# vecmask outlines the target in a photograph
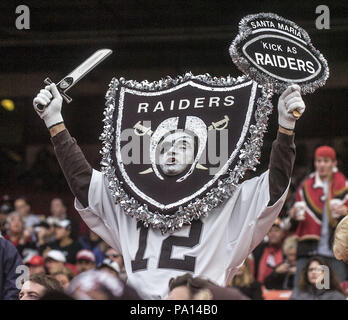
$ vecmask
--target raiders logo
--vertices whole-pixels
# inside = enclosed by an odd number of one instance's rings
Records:
[[[247,77],[231,78],[213,78],[208,75],[195,76],[188,72],[184,77],[172,78],[168,77],[157,82],[141,82],[112,79],[106,97],[106,104],[103,135],[102,168],[109,181],[109,187],[117,202],[121,205],[125,213],[159,229],[163,232],[172,232],[194,219],[206,214],[231,196],[239,180],[247,169],[254,169],[259,157],[264,133],[267,127],[267,117],[272,109],[269,99],[271,92],[265,92],[261,86]]]

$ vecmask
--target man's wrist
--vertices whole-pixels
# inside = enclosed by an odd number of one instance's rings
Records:
[[[51,137],[53,137],[59,133],[65,130],[66,128],[64,122],[60,123],[58,123],[50,127],[49,130]]]
[[[294,130],[292,129],[287,129],[279,125],[278,131],[287,135],[292,135],[294,134]]]

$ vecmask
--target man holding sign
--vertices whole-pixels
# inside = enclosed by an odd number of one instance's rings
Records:
[[[301,97],[299,85],[289,86],[281,95],[278,102],[278,118],[279,128],[277,137],[272,146],[269,169],[262,175],[246,181],[238,185],[232,196],[211,210],[209,214],[182,226],[181,229],[168,236],[150,226],[146,228],[135,219],[125,214],[120,202],[114,201],[108,188],[109,182],[105,174],[91,168],[77,144],[66,128],[61,114],[62,98],[54,83],[45,87],[34,99],[34,106],[41,105],[47,106],[43,112],[35,108],[38,114],[44,121],[49,130],[57,157],[70,187],[76,198],[75,206],[88,226],[111,246],[123,254],[129,283],[144,299],[164,299],[168,293],[168,284],[170,279],[189,271],[195,275],[208,278],[220,285],[226,285],[231,279],[250,252],[260,243],[278,215],[285,201],[295,158],[294,129],[297,118],[292,114],[295,109],[301,114],[305,111],[305,105]],[[186,149],[188,154],[179,158],[190,163],[179,163],[177,155],[171,158],[163,157],[161,173],[166,179],[166,175],[178,175],[192,166],[193,157],[191,151],[195,143],[191,135],[168,132],[161,141],[168,144],[167,149],[176,154],[177,150],[184,154]]]
[[[307,32],[293,22],[277,15],[272,13],[260,13],[253,15],[248,15],[241,20],[239,26],[239,33],[230,46],[230,54],[233,61],[241,71],[260,83],[273,88],[273,91],[280,94],[289,84],[294,83],[300,85],[302,94],[311,93],[320,87],[324,85],[329,75],[329,71],[327,61],[323,56],[313,45]]]

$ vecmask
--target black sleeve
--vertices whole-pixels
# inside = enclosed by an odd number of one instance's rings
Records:
[[[270,158],[269,170],[270,200],[268,206],[270,206],[277,202],[277,201],[282,195],[286,189],[289,183],[291,176],[295,160],[296,154],[296,148],[294,142],[294,135],[289,135],[282,133],[278,131],[276,140],[273,142],[272,147]]]
[[[86,159],[75,139],[70,136],[68,130],[64,130],[53,137],[51,139],[57,158],[65,177],[72,192],[84,207],[88,207],[88,192],[92,174],[92,168]]]

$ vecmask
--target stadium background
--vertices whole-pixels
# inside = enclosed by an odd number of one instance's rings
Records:
[[[55,195],[62,196],[72,206],[72,197],[52,150],[47,129],[32,108],[32,99],[43,85],[43,80],[48,76],[57,82],[98,48],[110,48],[115,52],[69,92],[74,101],[69,105],[63,105],[63,116],[71,134],[76,138],[92,165],[98,169],[100,160],[99,151],[101,144],[98,139],[103,127],[102,118],[105,92],[112,77],[153,81],[169,75],[176,76],[191,70],[194,74],[209,73],[214,76],[241,75],[229,56],[228,48],[238,31],[238,23],[244,15],[261,12],[272,12],[294,21],[309,33],[313,43],[327,59],[330,67],[330,77],[325,86],[313,94],[304,97],[308,109],[296,127],[297,156],[294,173],[293,185],[294,189],[304,176],[312,170],[312,153],[317,145],[326,143],[335,147],[338,153],[340,170],[348,176],[348,128],[347,124],[348,78],[347,72],[348,30],[348,5],[346,1],[328,1],[331,19],[329,30],[316,30],[315,23],[317,16],[315,9],[322,1],[200,1],[196,0],[128,1],[67,0],[53,1],[7,1],[0,1],[0,47],[1,57],[0,80],[0,100],[11,99],[16,107],[11,112],[0,106],[0,196],[7,194],[12,198],[24,194],[33,201],[33,211],[38,214],[46,214],[50,199]],[[277,130],[277,115],[275,111],[271,117],[263,149],[262,161],[257,173],[266,168],[271,144]],[[23,3],[30,8],[30,30],[17,30],[15,26],[15,8]],[[273,101],[276,108],[277,96]]]

